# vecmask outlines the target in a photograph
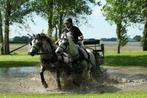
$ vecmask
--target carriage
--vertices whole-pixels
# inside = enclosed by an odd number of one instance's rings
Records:
[[[84,46],[87,48],[92,50],[95,56],[97,65],[100,65],[104,63],[104,44],[102,44],[101,45],[100,40],[96,39],[85,39],[84,42]]]

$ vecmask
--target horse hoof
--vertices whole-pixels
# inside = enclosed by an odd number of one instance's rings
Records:
[[[43,86],[46,88],[48,88],[48,86],[46,82],[42,82]]]

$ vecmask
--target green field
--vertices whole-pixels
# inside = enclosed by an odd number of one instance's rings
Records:
[[[133,91],[135,92],[127,92],[111,93],[107,93],[91,94],[0,94],[0,98],[147,98],[147,92],[143,92],[139,91],[140,92]]]
[[[118,54],[114,51],[106,51],[105,56],[105,64],[103,65],[112,66],[142,66],[147,67],[147,61],[146,63],[147,57],[147,52],[137,51],[124,51],[120,54]],[[27,55],[27,52],[17,52],[17,53],[10,55],[0,55],[0,67],[16,67],[20,66],[18,67],[25,66],[33,66],[38,65],[40,60],[39,61],[39,56],[35,56],[33,57],[29,55]]]
[[[14,67],[29,66],[34,66],[39,64],[39,56],[35,56],[33,57],[29,55],[27,55],[27,52],[17,52],[17,53],[9,55],[0,55],[0,67]]]
[[[147,67],[147,61],[146,63],[147,57],[147,52],[131,51],[124,51],[120,54],[118,54],[114,51],[107,51],[105,55],[105,64],[103,65],[112,66],[142,66]],[[20,52],[10,55],[1,55],[0,58],[0,67],[10,67],[27,66],[34,66],[39,64],[39,56],[36,56],[32,57],[29,55],[27,55],[27,52]]]
[[[28,55],[27,50],[28,52],[28,46],[26,46],[22,48],[21,49],[16,51],[12,53],[10,54],[12,55],[0,55],[0,67],[19,67],[23,66],[21,67],[28,66],[34,66],[39,65],[40,60],[39,62],[39,56],[30,57],[32,56]],[[10,50],[16,49],[17,48],[23,45],[24,44],[10,44]]]
[[[124,51],[120,54],[118,54],[114,51],[106,51],[105,65],[112,66],[142,66],[147,67],[147,52],[139,51]]]

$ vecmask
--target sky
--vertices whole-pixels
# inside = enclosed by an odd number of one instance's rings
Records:
[[[93,38],[97,39],[104,38],[109,38],[116,37],[115,29],[116,29],[115,25],[111,25],[110,23],[106,21],[104,16],[103,15],[101,11],[101,7],[99,6],[92,6],[92,11],[93,11],[91,15],[87,16],[88,23],[87,24],[83,24],[79,26],[79,28],[83,34],[84,36],[84,38]],[[28,27],[21,29],[17,26],[19,25],[13,25],[10,29],[10,38],[13,38],[15,36],[20,36],[27,35],[28,33],[32,34],[33,32],[34,34],[41,33],[43,30],[43,32],[47,32],[47,28],[48,28],[47,24],[47,20],[46,20],[39,16],[35,15],[33,16],[34,20],[34,23],[30,21],[28,21],[28,23],[29,27]],[[128,36],[132,38],[133,37],[136,35],[142,35],[143,29],[143,25],[134,25],[130,27],[128,27],[128,33],[127,31]],[[105,0],[102,0],[102,5],[105,4]]]

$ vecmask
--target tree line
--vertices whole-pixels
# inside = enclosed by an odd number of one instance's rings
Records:
[[[26,43],[27,43],[31,41],[30,37],[26,36],[16,36],[10,39],[10,43],[23,43],[21,44]],[[127,41],[133,42],[131,41],[135,42],[139,42],[143,39],[142,38],[140,35],[137,35],[132,38],[128,38],[130,39]],[[117,40],[117,38],[113,37],[111,38],[102,38],[99,40],[104,41],[111,41],[116,42]]]
[[[128,42],[141,42],[142,38],[140,35],[136,35],[132,38],[129,38],[128,36]],[[99,40],[104,41],[111,41],[116,42],[117,40],[117,38],[113,37],[111,38],[102,38]]]
[[[92,9],[90,8],[89,4],[96,4],[95,1],[96,0],[0,0],[0,34],[1,52],[3,54],[9,54],[10,49],[9,48],[9,40],[10,26],[12,26],[16,24],[18,25],[18,23],[20,27],[25,25],[27,21],[28,17],[29,18],[33,21],[33,16],[35,12],[38,16],[39,15],[48,21],[48,36],[52,36],[52,32],[55,30],[56,31],[55,36],[56,40],[58,35],[59,36],[60,36],[63,26],[63,20],[68,17],[71,17],[75,19],[77,23],[82,19],[84,20],[86,19],[86,15],[90,15],[92,13]]]
[[[27,36],[16,36],[10,40],[10,43],[22,43],[22,44],[30,42],[32,40]]]

